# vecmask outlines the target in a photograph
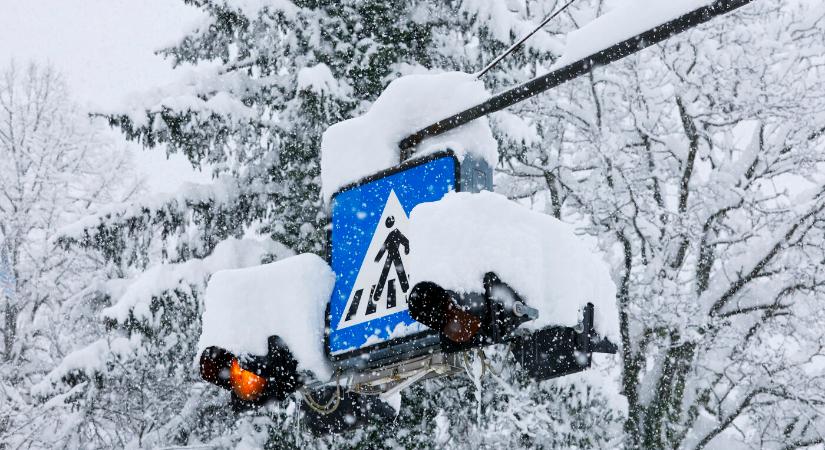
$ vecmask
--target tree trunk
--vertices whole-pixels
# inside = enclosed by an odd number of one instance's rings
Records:
[[[13,353],[12,349],[15,343],[17,318],[18,313],[16,305],[13,304],[13,299],[7,298],[4,314],[4,327],[3,331],[4,339],[4,361],[11,361]]]

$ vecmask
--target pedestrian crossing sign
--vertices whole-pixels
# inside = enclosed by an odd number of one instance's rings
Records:
[[[432,333],[428,328],[412,319],[407,309],[407,298],[412,288],[409,274],[405,266],[405,259],[413,245],[406,236],[409,214],[417,204],[440,200],[447,193],[457,189],[459,164],[452,152],[443,152],[408,162],[396,168],[376,174],[337,192],[332,201],[332,224],[330,238],[330,264],[336,275],[336,282],[330,301],[328,315],[328,352],[335,360],[377,348],[389,348],[395,343],[409,340],[422,333]]]

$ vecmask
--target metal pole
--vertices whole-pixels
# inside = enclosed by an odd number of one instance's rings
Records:
[[[412,154],[413,148],[426,138],[444,133],[486,115],[506,108],[578,77],[589,72],[594,68],[612,63],[671,37],[752,2],[754,0],[717,0],[712,3],[675,19],[552,72],[538,77],[494,96],[480,104],[434,123],[404,138],[399,145],[401,152],[401,161],[408,159]]]

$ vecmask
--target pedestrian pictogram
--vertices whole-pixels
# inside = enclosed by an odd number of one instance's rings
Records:
[[[380,297],[390,272],[391,266],[395,266],[396,273],[403,292],[406,293],[409,289],[409,284],[400,251],[401,246],[404,246],[404,254],[409,254],[409,241],[397,228],[393,228],[395,224],[395,220],[393,216],[389,216],[385,221],[386,227],[392,230],[385,240],[384,244],[376,256],[374,261],[379,262],[383,255],[387,254],[386,261],[378,282],[374,298],[376,300]],[[395,195],[393,190],[390,195]],[[388,299],[388,308],[390,306]]]
[[[386,316],[407,309],[406,296],[410,288],[408,275],[404,267],[403,255],[409,254],[410,244],[405,234],[408,218],[394,190],[391,190],[386,201],[382,214],[371,241],[351,294],[344,309],[345,313],[338,325],[339,330],[370,320]]]

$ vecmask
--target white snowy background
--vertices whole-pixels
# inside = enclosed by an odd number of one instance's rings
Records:
[[[175,76],[170,64],[154,52],[181,37],[202,15],[197,9],[178,1],[160,0],[131,1],[125,0],[40,0],[36,1],[14,0],[0,0],[0,61],[4,66],[13,60],[22,67],[31,62],[54,66],[64,77],[74,99],[85,112],[96,112],[121,105],[129,97],[174,80]],[[140,146],[125,141],[119,132],[107,133],[117,145],[121,145],[133,152],[136,165],[151,191],[172,192],[185,181],[206,181],[210,176],[193,170],[182,157],[174,155],[168,157],[162,152],[140,152]]]
[[[621,342],[619,355],[598,357],[591,371],[538,384],[520,377],[502,348],[489,351],[489,366],[472,360],[467,376],[427,382],[405,391],[398,419],[339,437],[315,438],[302,429],[296,398],[241,417],[228,411],[228,393],[202,382],[192,366],[209,328],[225,346],[254,347],[260,332],[230,333],[224,320],[240,321],[260,308],[234,310],[229,302],[242,284],[249,300],[268,300],[266,279],[313,279],[321,292],[330,279],[318,257],[295,254],[323,254],[328,224],[327,198],[339,185],[398,162],[392,142],[431,119],[420,105],[429,93],[439,114],[471,103],[487,93],[450,71],[473,73],[564,2],[553,0],[371,0],[331,2],[274,0],[0,1],[0,229],[15,277],[15,296],[1,296],[0,448],[373,448],[711,448],[822,449],[825,444],[825,153],[825,5],[819,0],[763,0],[470,126],[418,147],[420,153],[460,141],[496,165],[496,193],[468,200],[458,196],[415,213],[434,251],[444,244],[434,235],[441,206],[455,205],[451,213],[475,202],[526,218],[505,237],[500,227],[478,227],[474,232],[502,241],[509,270],[519,259],[511,239],[539,234],[545,223],[599,255],[598,272],[595,295],[615,292],[618,326],[604,329]],[[708,1],[581,0],[483,79],[486,91],[497,92],[570,62],[574,56]],[[443,80],[406,99],[383,101],[378,95],[414,80]],[[449,217],[457,225],[475,216],[489,225],[505,218],[474,212]],[[533,299],[551,288],[514,273]],[[425,275],[461,287],[466,273]],[[314,346],[303,367],[326,370]],[[369,155],[350,144],[355,139],[371,142]],[[317,319],[320,309],[305,310],[307,321]],[[290,288],[275,306],[289,304]],[[539,245],[525,256],[540,259]],[[288,326],[283,318],[269,322],[265,325]],[[584,283],[580,272],[565,281]],[[573,320],[567,307],[562,322]]]

